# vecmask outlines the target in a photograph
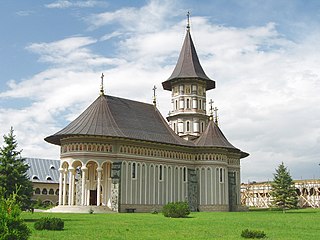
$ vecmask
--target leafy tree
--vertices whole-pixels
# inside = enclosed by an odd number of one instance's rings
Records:
[[[33,191],[32,184],[27,175],[27,171],[29,167],[24,161],[26,160],[21,157],[21,151],[17,151],[17,142],[13,133],[13,129],[12,126],[8,135],[4,135],[4,146],[0,148],[0,186],[3,190],[4,198],[7,199],[15,192],[17,192],[17,196],[16,198],[22,208],[28,208],[31,203],[31,196]]]
[[[294,183],[291,177],[289,172],[282,162],[278,167],[275,174],[274,175],[273,183],[271,183],[272,190],[271,191],[271,195],[273,198],[273,204],[284,211],[288,209],[297,208],[298,202],[298,197],[295,188]]]

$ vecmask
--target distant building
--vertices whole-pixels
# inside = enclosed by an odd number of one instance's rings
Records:
[[[213,116],[212,100],[209,115],[206,112],[207,101],[205,92],[215,88],[215,82],[206,75],[200,63],[191,37],[189,24],[177,64],[171,76],[162,83],[164,89],[172,92],[172,110],[167,118],[169,124],[162,116],[156,106],[156,98],[155,93],[153,105],[112,96],[105,95],[103,87],[103,77],[99,96],[82,114],[63,129],[44,139],[49,143],[61,146],[61,160],[59,168],[59,206],[66,206],[70,208],[82,206],[102,206],[118,212],[134,211],[141,212],[148,212],[154,209],[159,209],[168,202],[187,201],[192,211],[236,211],[241,210],[240,196],[240,159],[250,155],[231,145],[218,126],[217,115]],[[127,81],[135,81],[133,77]]]
[[[33,193],[32,200],[36,201],[40,200],[40,202],[54,205],[58,205],[59,185],[59,172],[58,170],[60,166],[60,160],[54,160],[34,158],[26,158],[26,163],[30,166],[27,172],[28,178],[32,181],[33,187],[34,192]]]
[[[272,206],[272,198],[270,194],[271,186],[270,182],[253,182],[255,183],[241,184],[241,203],[249,207],[268,208]],[[294,180],[294,182],[299,201],[298,205],[301,207],[305,207],[320,208],[320,180]]]

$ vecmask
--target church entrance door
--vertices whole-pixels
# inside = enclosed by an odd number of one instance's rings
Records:
[[[90,201],[89,205],[97,205],[97,190],[90,190]]]

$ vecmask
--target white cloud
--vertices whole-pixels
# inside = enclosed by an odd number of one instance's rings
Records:
[[[175,7],[175,1],[166,0],[162,1],[158,0],[149,1],[146,5],[140,8],[130,7],[120,9],[113,12],[106,12],[98,14],[93,14],[91,17],[87,18],[87,22],[90,24],[90,28],[98,28],[106,25],[115,23],[120,24],[121,27],[127,31],[132,32],[154,32],[161,31],[162,28],[166,27],[166,17],[168,21],[168,19],[178,15],[179,11],[174,11]]]
[[[53,8],[64,9],[72,7],[84,8],[88,8],[98,6],[102,4],[104,4],[100,1],[89,0],[85,1],[75,1],[63,0],[59,0],[45,5],[46,8]]]

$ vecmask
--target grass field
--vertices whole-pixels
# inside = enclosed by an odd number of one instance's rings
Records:
[[[224,212],[208,213],[204,212],[198,213],[191,213],[190,218],[180,219],[165,218],[162,214],[144,214],[138,213],[130,214],[77,214],[43,213],[23,213],[22,216],[32,231],[32,235],[30,239],[61,239],[66,240],[71,239],[75,240],[88,239],[170,239],[241,239],[240,235],[242,230],[247,228],[251,230],[261,230],[266,233],[268,239],[307,239],[315,240],[320,239],[320,209],[304,209],[302,210],[293,210],[286,213],[275,211]],[[35,220],[43,216],[60,217],[65,221],[65,230],[61,231],[36,231],[33,226]]]

